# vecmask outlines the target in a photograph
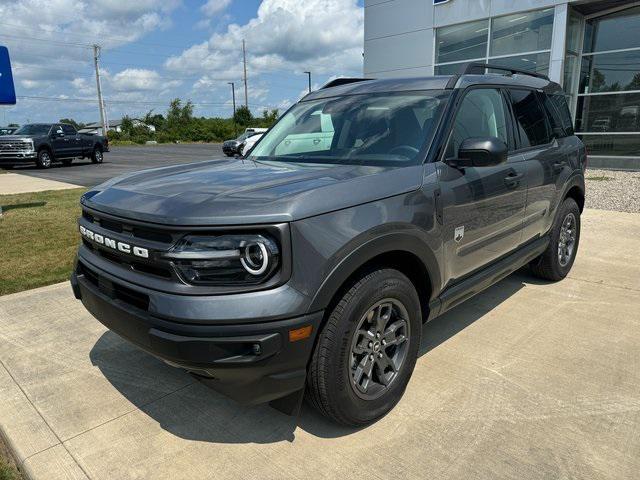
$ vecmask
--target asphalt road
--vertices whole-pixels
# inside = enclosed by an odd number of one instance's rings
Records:
[[[90,187],[122,174],[145,169],[206,160],[216,158],[224,158],[221,144],[169,144],[165,145],[133,146],[113,146],[110,152],[105,153],[103,164],[93,165],[90,160],[75,160],[70,167],[65,167],[60,164],[55,164],[50,169],[44,170],[39,169],[35,166],[16,167],[13,172],[41,178]]]

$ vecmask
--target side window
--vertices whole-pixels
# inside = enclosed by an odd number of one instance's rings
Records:
[[[519,134],[521,144],[521,148],[547,144],[551,141],[551,137],[550,126],[545,113],[538,99],[535,91],[519,89],[509,89],[514,114],[516,122],[515,127]]]
[[[551,128],[552,137],[562,138],[566,136],[565,130],[563,126],[562,121],[556,107],[552,102],[548,95],[544,93],[538,92],[538,96],[539,100],[542,104],[546,115]]]
[[[465,139],[473,137],[497,137],[508,145],[507,126],[503,99],[499,89],[480,88],[469,91],[463,99],[456,116],[446,151],[446,158],[453,158],[457,157],[459,147]]]
[[[65,135],[68,135],[75,136],[77,132],[73,126],[65,124],[63,124],[62,127],[62,129]]]
[[[565,95],[559,91],[559,93],[550,94],[549,98],[551,102],[555,107],[560,117],[561,123],[567,135],[574,135],[573,123],[570,112]]]
[[[56,125],[52,128],[52,132],[56,135],[64,133],[64,132],[62,129],[61,125]]]

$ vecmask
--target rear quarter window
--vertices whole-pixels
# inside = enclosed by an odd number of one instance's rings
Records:
[[[515,119],[515,127],[520,139],[520,148],[524,148],[548,144],[552,139],[551,127],[541,103],[538,99],[535,91],[522,89],[509,89],[511,103]]]

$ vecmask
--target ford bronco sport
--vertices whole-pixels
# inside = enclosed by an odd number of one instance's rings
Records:
[[[297,412],[304,394],[321,413],[345,425],[364,425],[382,416],[400,400],[414,368],[421,340],[422,325],[526,264],[540,278],[556,281],[566,277],[577,255],[584,196],[585,147],[573,132],[570,115],[561,88],[541,75],[502,69],[503,73],[484,73],[491,66],[474,64],[462,75],[386,80],[338,79],[301,99],[264,135],[245,158],[211,161],[143,171],[108,181],[83,195],[79,227],[82,239],[71,281],[75,295],[98,320],[121,336],[172,365],[183,368],[220,392],[247,404],[267,402],[287,413]]]

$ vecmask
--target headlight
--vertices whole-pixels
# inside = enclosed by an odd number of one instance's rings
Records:
[[[254,285],[262,283],[273,275],[278,269],[280,265],[280,251],[276,242],[268,236],[259,234],[215,235],[189,235],[180,240],[176,246],[163,256],[172,260],[179,273],[187,283],[195,285],[227,286],[240,285]]]

